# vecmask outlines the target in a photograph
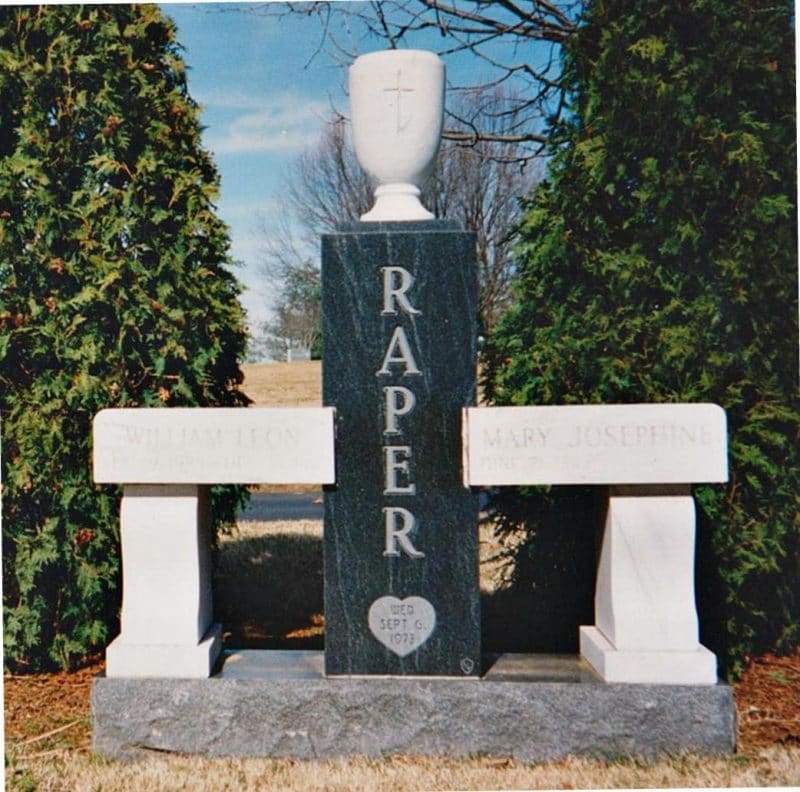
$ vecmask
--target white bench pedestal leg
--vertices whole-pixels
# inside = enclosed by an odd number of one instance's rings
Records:
[[[694,591],[695,513],[690,486],[648,486],[611,487],[595,595],[595,627],[580,627],[580,653],[605,681],[612,682],[667,684],[715,684],[717,680],[716,656],[699,643]]]
[[[123,585],[121,633],[106,649],[106,677],[147,677],[208,678],[221,648],[221,626],[212,623],[213,615],[211,581],[211,542],[207,487],[194,485],[124,485],[121,509],[121,542]]]

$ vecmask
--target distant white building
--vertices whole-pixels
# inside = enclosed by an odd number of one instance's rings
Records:
[[[306,346],[300,345],[287,338],[280,338],[273,336],[261,336],[255,337],[251,335],[248,346],[245,362],[250,363],[273,362],[286,362],[307,361],[311,359],[311,350]]]
[[[286,346],[286,362],[305,361],[311,360],[311,352],[309,348],[305,347],[298,347]]]

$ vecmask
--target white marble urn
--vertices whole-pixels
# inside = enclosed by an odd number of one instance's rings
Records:
[[[445,65],[433,52],[417,50],[386,50],[358,57],[349,70],[349,87],[353,140],[358,160],[375,184],[375,206],[360,219],[369,222],[431,220],[434,216],[419,202],[420,186],[424,184],[432,169],[438,152],[442,132],[445,88]]]

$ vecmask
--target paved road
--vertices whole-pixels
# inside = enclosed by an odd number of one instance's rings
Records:
[[[251,495],[251,501],[247,508],[240,511],[237,519],[256,521],[312,520],[323,520],[322,492],[319,493],[255,493]],[[485,508],[488,493],[481,491],[481,508]]]
[[[242,520],[261,521],[273,521],[323,519],[322,493],[254,493],[248,506],[239,513],[238,518]]]

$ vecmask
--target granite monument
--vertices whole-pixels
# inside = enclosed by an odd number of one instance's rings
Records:
[[[150,750],[311,758],[393,752],[462,755],[491,752],[535,762],[573,754],[604,756],[732,752],[736,729],[731,688],[717,681],[716,657],[699,643],[694,593],[694,506],[690,484],[727,480],[725,413],[714,405],[609,405],[476,408],[477,296],[474,237],[449,221],[434,219],[420,201],[420,185],[433,165],[442,128],[444,65],[431,53],[393,50],[359,57],[350,69],[353,134],[358,157],[376,184],[374,207],[360,219],[323,238],[324,407],[280,410],[112,410],[99,413],[94,426],[94,479],[124,485],[121,511],[124,590],[121,634],[108,648],[106,674],[93,685],[93,746],[105,756],[134,756]],[[477,548],[478,486],[587,484],[607,487],[608,507],[597,578],[594,625],[580,627],[581,657],[481,656]],[[220,657],[220,628],[213,620],[206,490],[211,483],[287,483],[314,482],[325,485],[325,653],[226,650]]]

